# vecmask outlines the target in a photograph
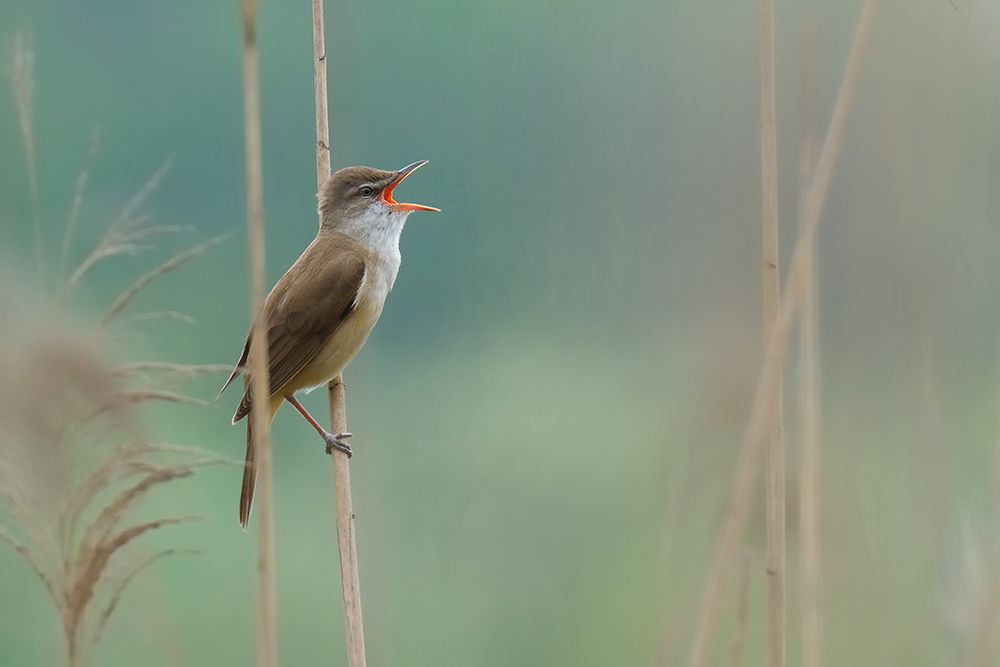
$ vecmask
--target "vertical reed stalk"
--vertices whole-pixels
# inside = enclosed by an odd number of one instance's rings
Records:
[[[269,391],[267,335],[263,314],[265,278],[264,214],[258,53],[256,44],[257,30],[257,0],[242,0],[243,42],[243,68],[248,240],[251,277],[251,308],[253,325],[251,355],[251,388],[254,398],[250,417],[256,455],[257,475],[256,485],[258,561],[257,573],[258,595],[257,659],[259,667],[277,667],[277,631],[272,463],[269,433],[268,401]]]
[[[761,452],[774,389],[789,333],[804,286],[803,248],[813,243],[843,138],[844,125],[857,83],[878,0],[866,0],[855,33],[828,130],[820,152],[814,176],[806,200],[804,221],[793,251],[782,296],[768,343],[767,352],[755,392],[751,412],[741,445],[730,496],[701,604],[688,663],[691,667],[706,665],[709,655],[710,641],[715,631],[726,585],[726,574],[730,569],[745,528],[750,497],[753,490],[754,474]]]
[[[343,452],[333,450],[332,455],[335,518],[338,543],[345,625],[345,636],[349,667],[365,667],[366,661],[354,515],[351,491],[349,459]],[[316,156],[317,190],[321,188],[331,171],[326,59],[323,0],[312,0],[312,13],[316,131],[317,135]],[[329,383],[328,391],[331,432],[336,434],[347,431],[345,386],[340,374]]]
[[[774,18],[774,0],[760,0],[760,123],[762,266],[762,303],[764,340],[769,341],[773,330],[780,298],[778,210],[778,191]],[[786,542],[785,519],[785,452],[782,395],[781,364],[780,358],[769,400],[770,407],[765,432],[767,452],[766,479],[766,559],[768,651],[768,664],[772,667],[784,667],[786,650],[785,628]]]
[[[822,667],[822,642],[821,491],[821,458],[818,308],[818,276],[816,268],[816,239],[804,249],[804,287],[800,315],[802,370],[800,439],[801,443],[799,486],[800,557],[802,582],[800,588],[802,648],[802,663],[804,667]],[[815,31],[810,31],[809,38],[803,40],[804,48],[800,58],[803,64],[801,138],[799,173],[800,191],[800,229],[806,224],[805,204],[815,162],[814,131],[815,105]]]

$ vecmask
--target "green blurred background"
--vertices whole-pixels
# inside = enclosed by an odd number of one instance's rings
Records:
[[[443,214],[412,216],[402,239],[403,267],[379,327],[346,374],[366,637],[371,665],[673,665],[685,658],[761,356],[756,3],[560,0],[326,3],[333,165],[365,164],[390,169],[424,158],[432,163],[404,186],[406,199],[440,206]],[[993,452],[997,440],[1000,200],[1000,8],[984,0],[883,1],[820,233],[827,660],[830,665],[962,665],[996,569]],[[137,275],[186,244],[230,232],[228,241],[151,289],[132,310],[178,309],[197,322],[146,325],[126,356],[194,363],[235,361],[248,320],[238,8],[235,2],[5,1],[0,7],[4,63],[15,33],[29,33],[36,56],[36,126],[46,236],[55,249],[93,128],[102,133],[73,257],[79,262],[125,202],[167,158],[173,166],[147,207],[158,223],[191,225],[194,231],[136,259],[115,259],[93,273],[76,303],[81,315],[96,311]],[[128,593],[93,661],[96,665],[253,665],[255,540],[237,526],[238,469],[213,469],[148,499],[150,513],[205,515],[205,523],[160,532],[153,542],[202,549],[203,555],[160,563]],[[328,464],[306,423],[284,410],[275,423],[281,664],[345,664]],[[316,232],[310,3],[263,1],[260,27],[268,276],[275,281]],[[780,180],[784,255],[795,239],[800,139],[826,127],[861,3],[777,2]],[[0,665],[58,665],[61,649],[57,618],[27,566],[0,549]],[[6,272],[32,278],[29,198],[13,100],[6,77],[0,93],[0,257]],[[235,394],[211,409],[165,408],[150,415],[150,430],[164,441],[194,444],[238,459],[244,430],[228,425]],[[790,459],[790,658],[798,662],[796,464],[799,363],[793,349],[786,374]],[[764,664],[762,519],[752,522],[742,562],[750,597],[747,665]],[[715,644],[717,664],[731,664],[738,576]],[[212,399],[222,377],[193,384],[190,393]],[[305,405],[323,411],[320,391]]]

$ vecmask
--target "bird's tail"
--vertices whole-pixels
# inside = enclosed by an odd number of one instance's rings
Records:
[[[247,419],[247,439],[246,452],[239,509],[239,519],[241,527],[246,530],[249,520],[256,483],[257,468],[256,454],[252,426],[252,419]]]

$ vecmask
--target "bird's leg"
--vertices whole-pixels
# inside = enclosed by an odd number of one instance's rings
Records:
[[[306,420],[322,437],[326,445],[326,453],[331,455],[334,448],[344,453],[349,457],[353,456],[353,451],[350,445],[343,440],[352,437],[352,434],[348,432],[333,434],[323,428],[292,395],[284,397]]]

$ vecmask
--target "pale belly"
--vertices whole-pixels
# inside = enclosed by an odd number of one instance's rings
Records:
[[[362,348],[380,316],[384,299],[372,294],[365,294],[359,301],[355,309],[326,343],[313,360],[286,385],[285,392],[309,391],[326,384],[343,370]]]

